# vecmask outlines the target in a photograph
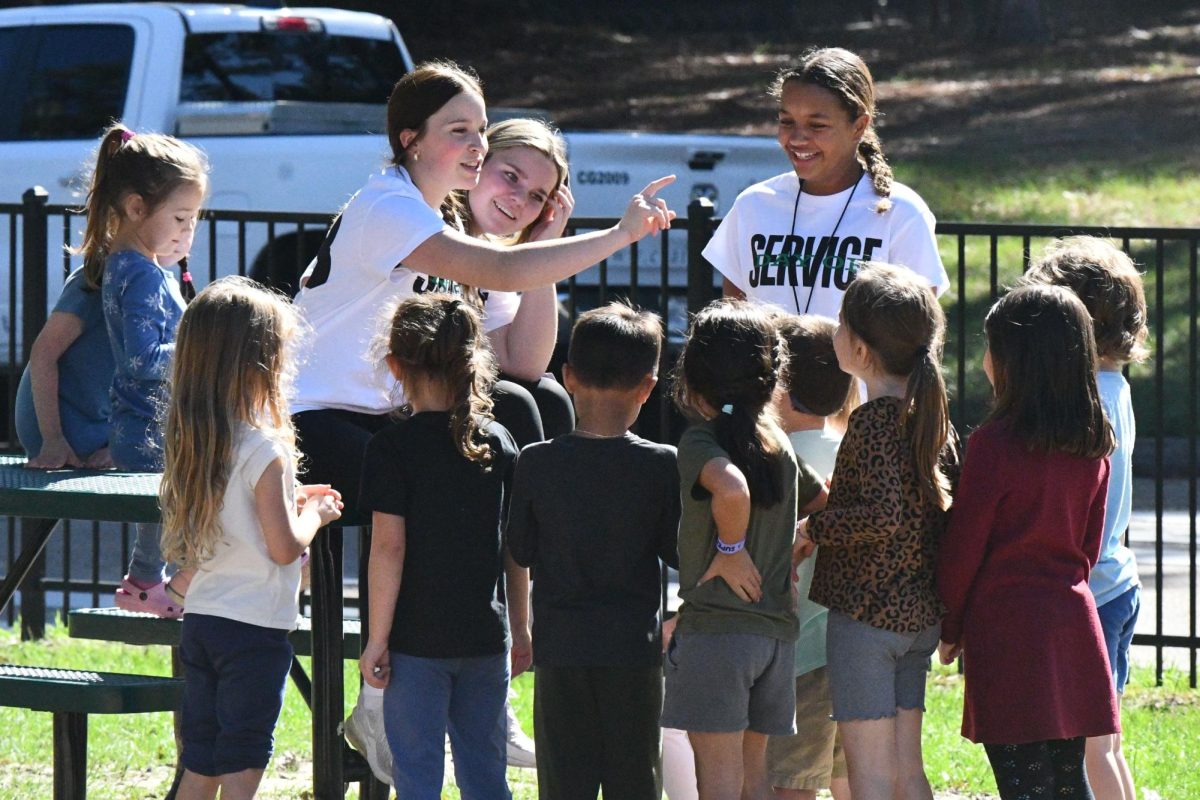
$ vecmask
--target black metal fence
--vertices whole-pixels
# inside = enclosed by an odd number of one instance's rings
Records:
[[[1134,645],[1153,648],[1158,680],[1169,663],[1187,670],[1191,687],[1197,687],[1198,621],[1197,594],[1198,351],[1198,257],[1200,229],[940,223],[936,232],[953,288],[943,300],[950,321],[945,367],[952,390],[952,417],[961,434],[983,417],[991,392],[982,374],[982,318],[994,299],[1022,272],[1044,242],[1063,235],[1088,234],[1117,239],[1143,268],[1150,312],[1152,360],[1128,369],[1140,433],[1134,469],[1139,478],[1135,506],[1152,506],[1153,514],[1137,513],[1130,534],[1142,552],[1153,551],[1153,566],[1143,558],[1144,616],[1153,613],[1153,631],[1135,636]],[[44,192],[29,190],[20,204],[0,204],[0,294],[7,286],[7,300],[0,303],[6,345],[0,351],[7,449],[20,450],[12,433],[15,390],[32,342],[46,320],[47,307],[75,260],[63,247],[79,243],[81,221],[75,209],[47,205]],[[565,327],[582,311],[617,297],[630,297],[644,307],[658,310],[666,320],[670,343],[677,346],[688,314],[720,294],[717,279],[700,254],[718,223],[709,204],[697,200],[669,232],[637,244],[560,285]],[[207,211],[198,230],[190,268],[201,284],[225,274],[245,274],[289,290],[331,222],[327,214]],[[63,527],[61,554],[50,559],[58,575],[35,577],[22,593],[25,614],[42,611],[37,598],[44,592],[59,594],[64,615],[74,602],[97,604],[114,589],[128,558],[130,531],[122,532],[119,563],[112,552],[106,564],[100,542],[114,540],[95,524],[80,536],[79,523]],[[637,421],[640,434],[674,442],[683,423],[660,391]],[[575,218],[572,231],[608,227],[616,220]],[[6,566],[17,549],[17,525],[7,520]],[[665,375],[678,347],[667,346],[662,367]],[[351,542],[346,557],[359,559]]]

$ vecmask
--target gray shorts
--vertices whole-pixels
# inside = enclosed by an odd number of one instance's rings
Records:
[[[827,659],[834,721],[866,720],[894,717],[898,709],[924,709],[926,677],[940,636],[940,623],[918,633],[905,634],[879,629],[836,611],[829,611],[827,632]]]
[[[665,658],[665,693],[661,726],[693,732],[725,733],[749,730],[768,735],[789,735],[795,732],[794,643],[752,634],[715,634],[686,632],[674,634]]]

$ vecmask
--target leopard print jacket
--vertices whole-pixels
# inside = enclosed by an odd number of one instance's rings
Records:
[[[902,433],[901,399],[885,396],[865,403],[852,413],[837,458],[826,509],[810,517],[806,532],[819,547],[810,597],[815,602],[877,628],[899,633],[918,633],[938,623],[944,610],[935,592],[934,573],[939,545],[949,514],[922,497],[909,443]],[[958,440],[954,431],[942,454],[942,467],[954,485],[958,480]]]

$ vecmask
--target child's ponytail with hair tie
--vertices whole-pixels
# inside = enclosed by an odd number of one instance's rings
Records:
[[[183,256],[178,263],[180,271],[180,284],[181,294],[186,304],[190,303],[195,297],[197,293],[188,265],[188,256]]]

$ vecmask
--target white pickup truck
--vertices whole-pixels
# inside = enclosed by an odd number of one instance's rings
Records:
[[[87,163],[101,130],[114,118],[137,130],[168,132],[190,140],[207,152],[212,168],[209,208],[227,210],[334,213],[387,158],[384,104],[394,82],[413,64],[400,33],[389,19],[377,15],[326,8],[266,8],[235,5],[135,2],[0,9],[0,160],[0,203],[16,203],[30,186],[45,186],[52,204],[80,203]],[[655,177],[674,172],[679,180],[662,194],[682,216],[690,199],[707,196],[721,212],[744,187],[787,168],[774,142],[768,138],[627,132],[566,132],[578,218],[618,216],[632,193]],[[320,234],[310,227],[303,242],[282,227],[274,242],[278,263],[297,263],[296,246],[314,252]],[[7,246],[0,250],[0,337],[7,339],[9,309]],[[672,284],[683,286],[686,254],[681,236],[668,253]],[[620,286],[628,255],[610,260],[609,282]],[[247,248],[250,261],[265,259],[266,235],[261,233]],[[659,249],[645,246],[639,261],[658,275]],[[193,253],[205,253],[208,244],[202,227]],[[58,286],[53,275],[50,287],[52,302]]]

